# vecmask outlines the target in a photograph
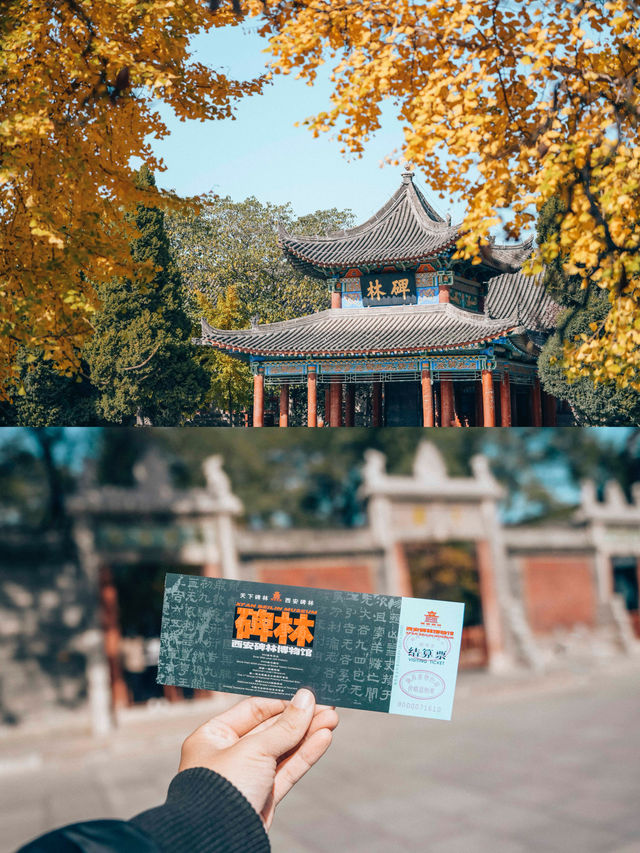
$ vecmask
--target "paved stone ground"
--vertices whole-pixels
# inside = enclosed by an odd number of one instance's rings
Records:
[[[548,677],[507,677],[462,673],[452,723],[343,711],[332,750],[281,805],[271,834],[274,853],[318,853],[348,850],[352,853],[389,853],[411,849],[425,853],[574,853],[640,853],[640,664],[626,661],[610,671],[556,673]],[[96,817],[127,817],[162,800],[184,735],[209,714],[210,703],[164,712],[132,714],[106,745],[78,735],[14,735],[0,739],[0,852],[9,853],[28,838],[65,822]]]

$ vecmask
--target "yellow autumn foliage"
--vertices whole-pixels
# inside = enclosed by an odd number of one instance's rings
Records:
[[[144,163],[154,172],[164,168],[151,151],[150,138],[163,138],[168,131],[153,103],[164,102],[181,120],[226,118],[237,98],[260,91],[263,80],[239,83],[199,63],[190,56],[189,40],[200,32],[240,22],[230,6],[214,12],[199,0],[5,0],[0,7],[0,393],[11,394],[18,347],[40,348],[64,372],[77,368],[77,351],[91,331],[91,316],[96,307],[95,283],[133,274],[128,241],[134,224],[125,220],[122,213],[140,203],[180,204],[171,194],[136,186],[135,169]]]
[[[394,103],[404,128],[404,142],[397,158],[423,171],[431,187],[447,195],[459,194],[467,204],[466,232],[458,247],[460,256],[472,257],[498,215],[506,219],[507,232],[514,236],[536,219],[536,213],[551,196],[560,195],[568,211],[560,226],[560,237],[540,247],[531,272],[560,253],[567,259],[567,271],[608,290],[611,311],[603,328],[569,346],[565,355],[569,378],[585,375],[640,387],[640,167],[638,150],[640,17],[634,0],[550,0],[466,0],[456,4],[443,0],[246,0],[246,12],[261,19],[261,32],[269,38],[273,73],[293,73],[312,82],[324,61],[332,64],[333,87],[329,109],[305,121],[315,135],[332,130],[345,151],[359,156],[380,125],[382,100]]]
[[[561,253],[568,271],[607,289],[612,307],[606,323],[566,351],[569,376],[588,375],[640,387],[640,185],[638,57],[640,16],[633,0],[550,0],[466,0],[459,4],[433,0],[244,0],[243,12],[258,17],[260,29],[269,39],[273,73],[294,73],[312,84],[322,63],[331,62],[334,86],[329,109],[305,121],[314,133],[335,132],[344,150],[359,155],[380,124],[382,100],[394,102],[405,131],[399,158],[426,173],[430,186],[449,196],[459,194],[469,208],[459,254],[472,257],[497,217],[508,216],[507,231],[515,237],[551,195],[561,195],[567,209],[559,234],[541,247],[531,271]],[[62,370],[74,370],[96,306],[95,283],[132,273],[128,244],[133,226],[121,214],[139,202],[181,203],[167,193],[136,187],[134,165],[162,170],[148,142],[169,132],[152,102],[163,101],[182,119],[226,118],[237,98],[260,91],[264,80],[241,83],[191,60],[188,44],[195,34],[241,22],[233,3],[175,0],[3,0],[0,21],[0,392],[10,393],[17,347],[41,348]]]

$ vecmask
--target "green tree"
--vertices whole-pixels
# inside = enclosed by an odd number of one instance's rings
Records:
[[[198,292],[206,295],[212,306],[216,306],[218,298],[232,285],[237,288],[237,294],[247,311],[247,317],[257,316],[261,322],[273,322],[307,314],[329,307],[330,298],[324,282],[303,276],[286,261],[278,244],[277,227],[280,222],[291,232],[306,234],[322,234],[347,227],[353,223],[353,213],[334,209],[317,211],[299,218],[295,217],[290,205],[263,204],[252,196],[239,204],[231,200],[210,195],[204,201],[199,211],[186,215],[170,214],[167,218],[167,227],[173,253],[187,289],[189,312],[195,322],[201,315],[201,306],[194,301],[193,294]]]
[[[560,399],[568,400],[578,424],[607,426],[640,425],[640,393],[629,385],[624,387],[612,380],[595,383],[587,376],[572,382],[568,382],[565,354],[568,345],[583,337],[590,337],[603,327],[610,310],[607,292],[592,283],[583,289],[580,276],[567,274],[563,268],[565,257],[558,255],[547,265],[543,285],[564,310],[558,315],[557,328],[542,348],[538,362],[541,381],[545,391]],[[559,232],[559,223],[567,210],[558,197],[553,197],[543,206],[538,220],[537,235],[541,244],[553,239]]]
[[[181,276],[171,256],[169,241],[164,226],[164,213],[158,208],[139,205],[133,217],[141,235],[131,243],[131,253],[141,274],[137,277],[120,279],[98,287],[101,306],[93,320],[95,332],[85,351],[92,382],[98,390],[97,410],[107,421],[119,423],[152,423],[160,425],[175,425],[194,412],[203,401],[208,388],[208,376],[203,367],[197,363],[192,342],[192,324],[184,309]],[[138,175],[141,186],[155,186],[153,175],[144,166]]]
[[[404,428],[391,429],[357,428],[337,430],[288,429],[284,443],[282,430],[104,430],[102,470],[112,476],[112,470],[122,465],[122,446],[129,448],[127,434],[143,437],[139,452],[151,441],[157,442],[175,463],[174,469],[182,485],[203,484],[201,465],[204,458],[212,453],[221,454],[235,492],[244,503],[247,524],[256,527],[296,526],[318,528],[352,527],[365,522],[365,508],[360,490],[364,452],[372,447],[386,454],[388,472],[406,474],[411,471],[417,447],[425,438],[424,429]],[[533,521],[550,517],[565,518],[578,500],[578,484],[585,478],[594,479],[600,489],[608,479],[616,479],[629,495],[631,484],[640,480],[640,430],[626,429],[611,431],[581,428],[484,430],[485,428],[434,430],[427,436],[441,451],[451,476],[470,476],[470,460],[475,453],[487,453],[495,478],[506,488],[503,509],[507,522]]]
[[[20,391],[14,398],[12,405],[13,423],[20,426],[95,425],[99,420],[96,410],[96,392],[85,372],[67,376],[59,372],[49,360],[45,360],[42,351],[32,351],[22,348],[18,354],[17,363],[20,381]]]
[[[252,378],[248,364],[210,347],[201,347],[197,358],[199,362],[207,371],[210,377],[210,384],[206,400],[215,409],[226,411],[229,425],[233,425],[235,412],[240,408],[248,406],[252,403]],[[194,292],[194,303],[200,310],[200,315],[216,328],[227,329],[243,328],[248,323],[248,312],[238,295],[237,285],[230,285],[227,290],[219,295],[215,307],[211,306],[209,298],[199,291]]]

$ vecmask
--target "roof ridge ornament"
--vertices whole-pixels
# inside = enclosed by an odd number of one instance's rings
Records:
[[[413,182],[413,178],[415,173],[411,171],[407,171],[402,173],[402,183],[405,184],[409,184]]]

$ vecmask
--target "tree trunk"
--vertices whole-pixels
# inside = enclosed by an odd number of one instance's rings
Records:
[[[62,478],[53,454],[53,448],[60,435],[58,430],[32,428],[31,433],[38,445],[47,480],[48,490],[47,512],[43,522],[45,526],[56,526],[61,524],[65,517],[64,496],[64,488]]]

